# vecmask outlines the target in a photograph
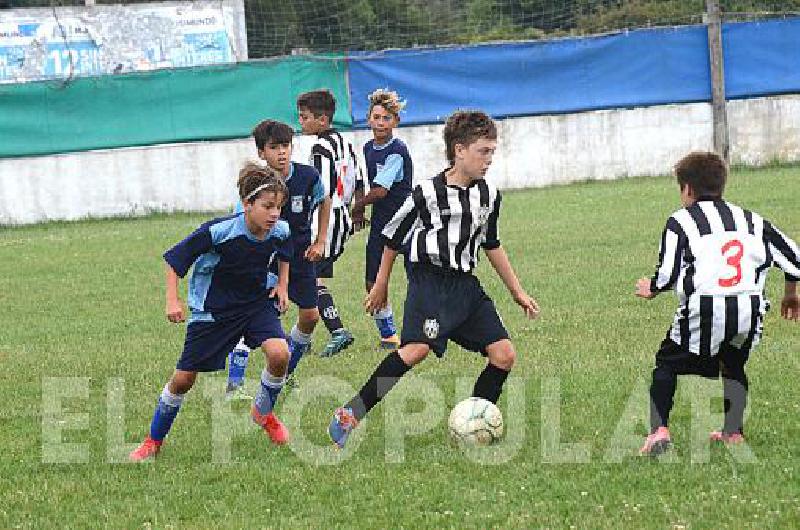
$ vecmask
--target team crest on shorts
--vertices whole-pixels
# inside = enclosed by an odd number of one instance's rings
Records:
[[[424,333],[427,338],[433,340],[437,338],[439,334],[439,322],[435,319],[431,318],[424,321],[423,328]]]
[[[291,201],[291,209],[293,213],[302,213],[303,209],[303,195],[299,196],[292,196]]]

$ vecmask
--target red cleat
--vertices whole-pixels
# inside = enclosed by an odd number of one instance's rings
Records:
[[[158,441],[154,440],[148,435],[142,443],[137,448],[128,455],[131,462],[140,462],[155,458],[159,452],[163,441]]]
[[[723,431],[715,431],[710,434],[710,440],[716,442],[721,442],[727,444],[736,444],[743,443],[745,440],[742,434],[737,432],[733,433],[726,433]]]
[[[671,438],[667,427],[661,426],[653,433],[647,437],[643,446],[639,451],[639,454],[643,456],[657,456],[666,452],[671,446]]]
[[[255,423],[263,428],[273,443],[277,445],[285,445],[289,440],[289,432],[285,425],[281,422],[273,412],[263,415],[259,414],[257,410],[254,407],[251,411],[251,417],[254,422]]]

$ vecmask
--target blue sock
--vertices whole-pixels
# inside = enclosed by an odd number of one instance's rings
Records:
[[[311,341],[311,334],[301,332],[295,324],[290,333],[289,343],[290,356],[287,374],[293,374],[301,358],[309,349]]]
[[[228,389],[229,388],[241,386],[244,382],[244,377],[248,362],[250,349],[244,343],[242,339],[230,353],[229,358]]]
[[[179,410],[185,395],[174,394],[169,391],[167,384],[162,391],[153,416],[150,429],[150,437],[154,440],[161,441],[166,437]]]
[[[382,338],[387,338],[396,334],[397,330],[393,318],[392,306],[388,305],[374,314],[374,317],[376,325]]]
[[[279,394],[285,382],[286,376],[274,376],[270,374],[267,368],[264,368],[261,375],[261,383],[254,400],[254,406],[260,415],[265,415],[271,412]]]

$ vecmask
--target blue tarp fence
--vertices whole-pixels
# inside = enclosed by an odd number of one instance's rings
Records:
[[[707,27],[699,25],[669,28],[643,29],[601,36],[536,42],[481,45],[467,47],[390,50],[383,52],[352,53],[348,56],[350,93],[354,127],[366,126],[367,95],[377,87],[388,87],[397,91],[410,102],[402,118],[405,125],[440,122],[456,108],[479,108],[496,117],[576,112],[601,109],[706,101],[711,99]],[[729,98],[742,98],[785,93],[800,92],[800,17],[782,20],[725,24],[722,29],[727,93]]]

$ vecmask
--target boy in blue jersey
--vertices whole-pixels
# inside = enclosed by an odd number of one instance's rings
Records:
[[[132,461],[144,461],[157,455],[187,393],[192,387],[199,373],[223,370],[228,353],[242,335],[249,347],[261,346],[266,356],[266,367],[261,374],[261,386],[254,400],[251,415],[254,422],[268,430],[276,419],[272,411],[275,399],[286,378],[289,350],[279,319],[279,311],[285,310],[288,300],[289,259],[293,256],[288,224],[278,219],[288,194],[286,186],[272,170],[248,163],[241,171],[238,182],[239,194],[244,206],[243,212],[212,220],[203,224],[183,240],[163,254],[166,264],[166,317],[172,323],[184,322],[186,314],[178,293],[178,281],[192,268],[188,292],[189,320],[182,354],[171,378],[162,391],[152,419],[149,436],[129,456]],[[279,262],[279,281],[270,292],[263,287],[268,265],[276,257]]]
[[[365,284],[367,293],[371,290],[375,282],[379,268],[384,245],[384,239],[381,233],[386,224],[394,215],[411,193],[413,174],[413,165],[405,143],[400,139],[393,137],[393,130],[399,123],[399,114],[407,102],[400,100],[396,92],[380,89],[369,95],[368,121],[374,137],[363,146],[370,191],[364,196],[356,200],[353,205],[353,219],[364,218],[366,206],[372,204],[372,211],[370,229],[366,250]],[[394,322],[392,308],[388,305],[373,314],[380,336],[380,343],[383,348],[393,350],[399,348],[400,342]]]
[[[259,156],[270,168],[278,173],[287,186],[288,198],[281,211],[281,218],[287,222],[291,232],[294,254],[290,262],[288,290],[289,299],[298,306],[298,321],[291,330],[288,342],[291,355],[288,370],[290,377],[301,357],[310,347],[312,333],[319,319],[315,265],[324,255],[327,232],[325,228],[328,222],[331,200],[325,193],[318,171],[313,167],[291,161],[293,130],[289,125],[272,120],[264,120],[254,128],[253,135]],[[230,353],[228,386],[227,393],[231,398],[241,393],[248,357],[248,349],[241,344]],[[311,234],[311,217],[319,207],[317,238],[312,242]],[[276,265],[273,263],[271,279],[275,279]]]

